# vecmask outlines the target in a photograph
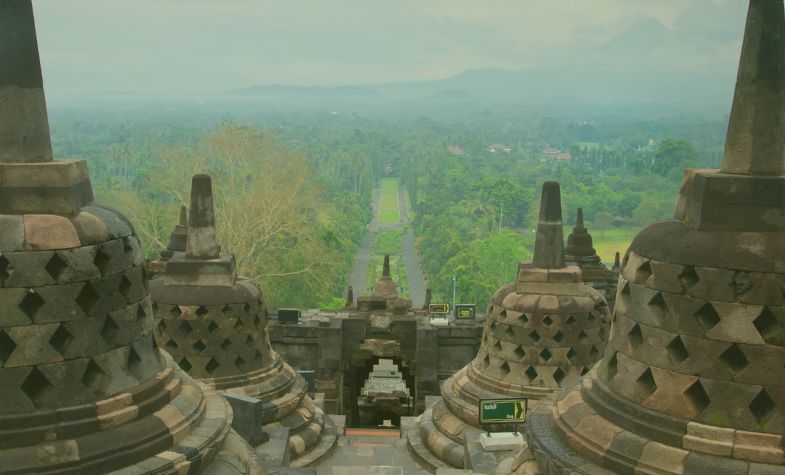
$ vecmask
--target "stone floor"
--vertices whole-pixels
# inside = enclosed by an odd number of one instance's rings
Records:
[[[316,469],[318,475],[430,475],[427,471],[421,468],[407,453],[406,440],[401,438],[398,431],[356,430],[348,430],[346,435],[340,437],[332,455],[321,461]]]

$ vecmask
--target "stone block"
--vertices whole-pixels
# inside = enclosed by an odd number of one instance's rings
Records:
[[[77,247],[81,245],[78,235],[73,225],[70,220],[64,217],[55,215],[24,215],[25,237],[25,246],[26,250],[45,250],[68,249]]]
[[[494,432],[489,434],[485,433],[480,434],[479,439],[480,444],[484,450],[489,452],[504,451],[519,450],[523,445],[524,440],[522,432],[515,434],[511,432]]]
[[[24,222],[22,216],[8,215],[0,215],[0,251],[20,251],[24,249]]]
[[[232,422],[232,428],[250,444],[254,447],[267,441],[270,437],[262,430],[263,422],[263,409],[264,403],[260,400],[227,391],[222,393],[232,408],[234,415]]]
[[[686,449],[695,450],[711,454],[725,456],[730,456],[733,449],[735,430],[727,428],[706,425],[693,422],[687,423],[687,433],[683,438],[682,446]]]

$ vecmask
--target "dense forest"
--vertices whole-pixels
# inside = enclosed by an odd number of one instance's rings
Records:
[[[50,117],[56,156],[87,158],[97,198],[123,211],[133,220],[148,257],[153,259],[166,244],[181,204],[187,204],[191,174],[204,171],[213,175],[220,237],[224,248],[236,252],[241,273],[260,283],[273,309],[282,306],[335,306],[346,287],[348,273],[370,217],[373,191],[383,177],[398,177],[410,200],[417,247],[427,279],[437,299],[450,300],[455,276],[457,300],[485,305],[493,290],[515,278],[516,261],[530,257],[541,183],[551,178],[561,182],[566,237],[577,207],[582,206],[602,259],[609,262],[646,223],[671,216],[684,167],[719,165],[726,122],[721,118],[641,120],[520,117],[484,111],[469,119],[451,120],[449,116],[406,115],[382,117],[361,113],[307,112],[233,115],[202,110],[161,110],[109,112],[96,109],[53,109]]]

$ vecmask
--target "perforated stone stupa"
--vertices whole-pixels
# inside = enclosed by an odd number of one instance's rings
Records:
[[[593,239],[584,223],[583,209],[578,207],[576,215],[576,223],[567,240],[564,251],[566,263],[577,265],[581,269],[583,281],[598,290],[605,298],[611,311],[614,309],[618,280],[618,271],[609,270],[602,262],[593,245]]]
[[[80,160],[53,161],[31,0],[5,0],[0,3],[0,219],[0,429],[0,474],[34,473],[259,473],[244,441],[231,431],[232,413],[223,396],[199,386],[157,347],[142,253],[132,225],[120,213],[95,203],[86,164]]]
[[[467,465],[465,448],[478,434],[478,403],[481,398],[504,397],[528,397],[531,405],[588,372],[605,350],[610,316],[606,301],[598,291],[582,282],[580,268],[565,265],[559,184],[555,182],[544,183],[533,261],[520,263],[517,282],[505,285],[494,294],[486,314],[485,326],[479,352],[474,360],[442,384],[442,399],[423,413],[419,419],[419,433],[409,433],[409,444],[421,460],[432,468],[440,466],[437,462],[429,461],[428,451],[450,466],[460,468]],[[512,427],[498,426],[490,430],[505,431]]]
[[[263,400],[266,404],[264,422],[267,429],[283,426],[290,428],[290,446],[293,458],[298,458],[317,445],[325,425],[325,414],[306,393],[306,382],[271,347],[267,330],[268,313],[261,291],[253,282],[237,275],[234,254],[221,251],[216,234],[211,177],[207,175],[194,175],[192,183],[190,212],[185,252],[176,251],[165,263],[165,269],[150,282],[158,339],[161,346],[171,353],[178,365],[194,377],[218,390],[228,391]]]
[[[782,0],[751,0],[724,156],[721,170],[686,170],[675,219],[651,224],[635,238],[624,260],[610,341],[601,364],[567,390],[541,404],[531,416],[526,430],[531,452],[518,458],[518,473],[541,473],[744,474],[785,474],[785,298],[782,293],[785,282],[785,156],[785,14]]]

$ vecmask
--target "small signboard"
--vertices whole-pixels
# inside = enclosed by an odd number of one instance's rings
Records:
[[[301,315],[300,309],[292,308],[280,308],[278,311],[278,319],[279,323],[286,324],[295,324],[299,323]]]
[[[431,315],[449,315],[450,311],[450,304],[446,303],[431,303],[428,307],[428,313]]]
[[[496,399],[480,399],[479,404],[479,422],[481,425],[490,424],[509,423],[518,424],[525,422],[528,403],[528,398],[498,398]]]
[[[456,304],[455,309],[455,318],[459,320],[474,320],[476,313],[476,304]]]

